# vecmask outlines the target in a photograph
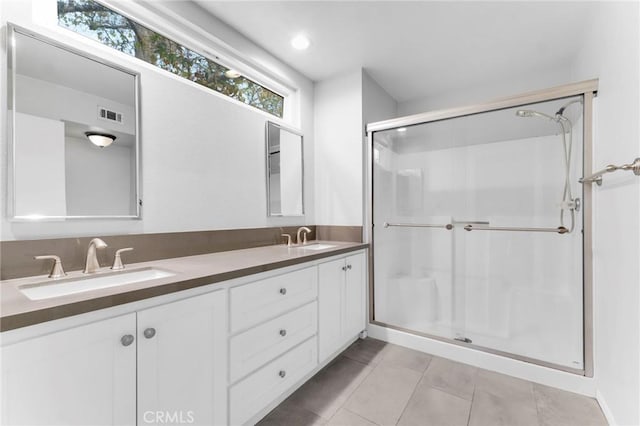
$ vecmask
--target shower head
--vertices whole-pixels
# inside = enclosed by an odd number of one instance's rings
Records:
[[[531,117],[533,112],[534,111],[528,110],[518,110],[517,109],[516,114],[518,117]]]
[[[553,121],[557,121],[557,119],[556,118],[540,112],[532,110],[517,110],[515,114],[519,117],[539,117],[548,119]]]

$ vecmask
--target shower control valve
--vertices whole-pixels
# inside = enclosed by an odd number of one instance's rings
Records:
[[[561,209],[566,210],[571,210],[580,211],[581,204],[581,200],[578,198],[568,201],[563,201],[561,204]]]

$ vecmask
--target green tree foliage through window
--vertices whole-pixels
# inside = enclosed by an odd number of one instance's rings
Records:
[[[111,10],[92,0],[58,0],[57,5],[59,25],[98,41],[113,48],[235,99],[279,117],[283,116],[284,97],[242,76],[234,76],[229,69],[145,27],[130,19]]]

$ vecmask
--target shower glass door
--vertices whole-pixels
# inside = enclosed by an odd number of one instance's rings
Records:
[[[437,338],[452,339],[489,351],[577,370],[584,369],[583,342],[582,215],[579,207],[582,194],[578,179],[582,172],[582,97],[574,97],[421,124],[403,128],[374,132],[372,162],[374,270],[374,321]]]

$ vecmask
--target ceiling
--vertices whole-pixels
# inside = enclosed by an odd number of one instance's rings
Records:
[[[498,82],[502,79],[524,74],[569,69],[583,42],[583,32],[596,3],[584,1],[555,2],[519,1],[510,2],[410,1],[233,1],[193,0],[204,9],[231,26],[273,55],[316,82],[363,67],[397,101],[402,102],[475,85]],[[306,33],[312,41],[307,51],[296,51],[289,44],[291,38],[298,33]]]

